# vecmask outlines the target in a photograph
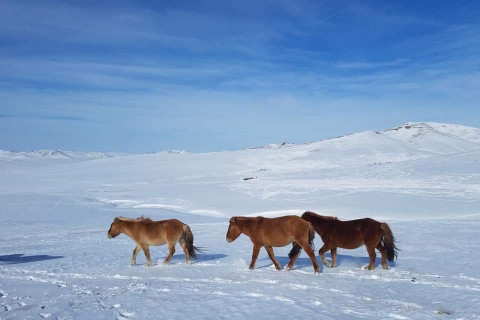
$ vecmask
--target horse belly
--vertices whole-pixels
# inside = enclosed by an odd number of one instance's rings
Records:
[[[163,239],[159,239],[161,240],[154,240],[149,243],[149,245],[156,246],[160,246],[166,244],[166,241]]]
[[[265,241],[264,245],[267,246],[279,247],[283,247],[288,245],[294,241],[293,235],[292,237],[280,238],[274,239],[270,239],[266,241]]]
[[[362,238],[361,234],[357,233],[349,233],[345,234],[339,235],[336,242],[334,246],[346,249],[354,249],[358,248],[364,244],[363,238]]]
[[[147,234],[149,235],[145,235],[143,241],[144,242],[149,245],[156,246],[158,246],[166,244],[166,242],[165,238],[158,234]]]
[[[359,242],[361,243],[347,243],[339,245],[337,246],[344,249],[356,249],[363,245],[363,242]]]

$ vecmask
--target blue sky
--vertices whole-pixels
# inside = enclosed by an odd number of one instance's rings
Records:
[[[410,121],[431,121],[462,124],[480,127],[480,1],[145,1],[42,1],[2,0],[0,4],[0,150],[56,149],[140,152],[179,149],[198,152],[236,149],[286,141],[299,143],[337,136],[368,129],[385,129]]]

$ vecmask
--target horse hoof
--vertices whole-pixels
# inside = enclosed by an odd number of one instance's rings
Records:
[[[382,268],[388,270],[389,268],[387,265],[383,265]]]
[[[254,267],[249,267],[249,270],[254,270]]]
[[[365,269],[363,270],[372,270],[375,268],[368,266],[367,266],[363,268]]]
[[[322,272],[321,271],[320,269],[316,269],[314,272],[314,274],[318,274]]]

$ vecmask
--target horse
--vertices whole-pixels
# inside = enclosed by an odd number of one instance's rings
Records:
[[[253,244],[253,251],[252,258],[249,269],[253,271],[261,246],[265,248],[276,269],[281,270],[280,265],[276,259],[272,247],[283,247],[293,242],[294,247],[289,254],[290,261],[287,266],[287,270],[292,269],[295,261],[303,248],[310,258],[312,262],[315,274],[320,271],[314,252],[313,240],[315,236],[314,226],[297,216],[285,216],[276,218],[252,217],[231,217],[230,222],[226,237],[227,242],[232,242],[239,237],[242,233],[248,236]]]
[[[186,262],[190,264],[190,259],[197,259],[196,252],[202,252],[202,250],[193,245],[194,238],[189,226],[176,219],[158,221],[154,221],[143,216],[136,219],[121,217],[116,217],[113,222],[108,232],[108,238],[114,238],[120,234],[123,233],[135,241],[136,246],[133,252],[131,263],[132,266],[136,264],[136,257],[141,248],[143,250],[147,260],[147,267],[150,267],[152,264],[150,256],[149,245],[156,246],[162,245],[166,243],[168,245],[169,253],[163,263],[168,263],[175,252],[175,245],[179,241],[186,256]]]
[[[365,269],[370,270],[374,269],[374,263],[376,256],[375,248],[379,251],[382,257],[381,262],[383,268],[388,269],[387,259],[392,263],[397,257],[398,253],[398,249],[395,244],[395,239],[388,224],[379,222],[370,218],[359,219],[347,221],[338,220],[337,217],[326,216],[322,216],[310,211],[306,211],[302,216],[303,219],[313,224],[315,230],[320,236],[324,244],[318,252],[324,264],[329,267],[336,267],[336,261],[337,247],[348,249],[355,249],[365,244],[370,260],[369,264]],[[332,261],[331,266],[326,260],[324,254],[329,250],[331,250]]]

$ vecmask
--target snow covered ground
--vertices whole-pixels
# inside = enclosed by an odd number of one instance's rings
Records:
[[[480,319],[480,254],[480,129],[435,123],[410,123],[403,126],[382,132],[370,131],[301,145],[281,144],[236,151],[196,154],[175,151],[133,155],[52,151],[21,153],[0,151],[0,319],[78,319],[217,318],[242,319],[248,317],[267,319],[317,317],[327,319],[388,319]],[[347,219],[369,216],[389,223],[399,243],[399,257],[390,270],[365,271],[361,268],[368,263],[366,249],[339,250],[338,269],[324,268],[322,274],[314,275],[310,260],[303,252],[292,271],[276,271],[263,249],[254,271],[248,271],[252,247],[248,238],[242,236],[232,244],[225,241],[229,217],[233,215],[258,215],[273,216],[302,213],[306,209]],[[147,269],[143,253],[139,254],[135,268],[129,265],[134,243],[124,235],[110,240],[105,234],[115,216],[141,216],[157,219],[177,218],[190,225],[197,245],[208,248],[194,264],[187,265],[179,247],[170,265],[161,262],[168,252],[165,246],[151,248],[153,267]],[[289,247],[274,249],[279,261],[285,267]],[[318,235],[315,241],[317,249],[322,245]]]

